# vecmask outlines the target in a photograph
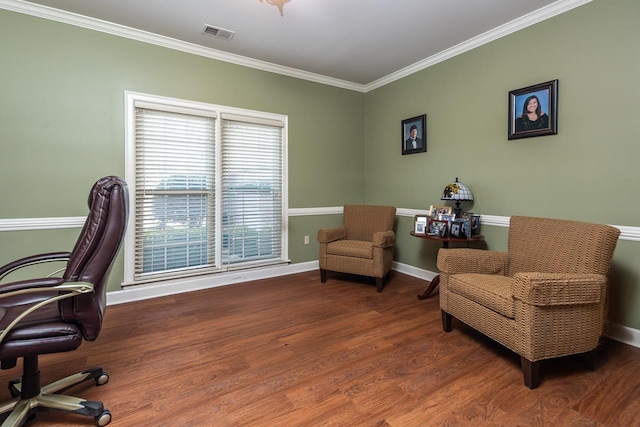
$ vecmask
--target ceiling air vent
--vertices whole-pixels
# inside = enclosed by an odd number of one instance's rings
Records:
[[[207,24],[205,24],[204,29],[202,33],[219,38],[227,40],[231,40],[235,34],[235,32],[230,30],[224,29],[219,27],[215,27]]]

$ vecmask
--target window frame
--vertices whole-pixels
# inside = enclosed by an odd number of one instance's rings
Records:
[[[130,201],[129,225],[124,244],[124,278],[123,287],[127,286],[180,280],[195,276],[217,274],[240,269],[270,267],[288,263],[288,142],[288,116],[279,114],[238,108],[129,91],[125,91],[125,179],[129,187]],[[136,104],[151,105],[170,112],[204,115],[216,118],[214,147],[215,153],[215,201],[217,214],[215,219],[216,239],[215,246],[216,268],[186,270],[178,274],[171,273],[165,274],[160,273],[146,279],[137,279],[135,275],[136,161]],[[222,117],[242,117],[258,124],[282,123],[282,151],[281,190],[282,194],[281,219],[282,228],[281,235],[281,253],[279,258],[244,262],[237,264],[223,265],[221,258],[222,234],[222,196],[221,192],[222,178],[221,155],[222,147]]]

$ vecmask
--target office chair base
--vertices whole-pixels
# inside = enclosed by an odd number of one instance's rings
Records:
[[[0,403],[0,414],[10,413],[1,426],[5,427],[12,426],[16,427],[22,425],[36,414],[37,408],[50,409],[93,417],[96,425],[100,427],[105,426],[111,422],[111,414],[109,410],[105,410],[102,401],[90,401],[80,398],[57,394],[55,393],[80,383],[92,379],[99,385],[107,383],[109,378],[107,373],[100,368],[95,367],[81,373],[72,375],[42,387],[39,393],[25,392],[22,388],[22,379],[11,380],[9,387],[13,399]],[[23,396],[27,394],[36,394],[30,397]]]

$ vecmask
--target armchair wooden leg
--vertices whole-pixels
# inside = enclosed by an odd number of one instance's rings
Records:
[[[452,315],[448,313],[443,310],[441,310],[442,321],[443,329],[446,332],[451,332],[453,328],[452,325]]]
[[[583,354],[585,363],[587,369],[593,371],[596,369],[597,349],[595,349],[591,351]]]
[[[384,284],[384,277],[380,278],[376,278],[376,280],[377,292],[381,292],[383,290]]]
[[[326,281],[326,275],[327,271],[324,269],[320,269],[321,281],[321,283],[325,283]]]
[[[540,361],[533,362],[521,356],[521,365],[524,378],[525,385],[530,389],[534,389],[538,387],[540,382],[540,377],[539,373],[540,365]]]

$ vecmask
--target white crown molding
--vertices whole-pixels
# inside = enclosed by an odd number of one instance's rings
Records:
[[[65,11],[20,0],[0,0],[0,8],[85,28],[189,53],[238,65],[359,92],[367,92],[383,86],[490,42],[590,2],[593,0],[559,0],[545,7],[491,30],[386,76],[366,85],[359,84],[275,64],[196,45],[164,36]]]
[[[300,70],[221,51],[205,47],[137,29],[45,6],[38,5],[21,0],[0,0],[0,8],[12,11],[55,21],[109,34],[176,50],[238,65],[332,86],[360,92],[364,91],[363,85]]]
[[[368,92],[403,78],[456,56],[498,39],[568,11],[592,1],[593,0],[559,0],[547,6],[516,19],[445,50],[388,75],[364,86],[364,92]]]

